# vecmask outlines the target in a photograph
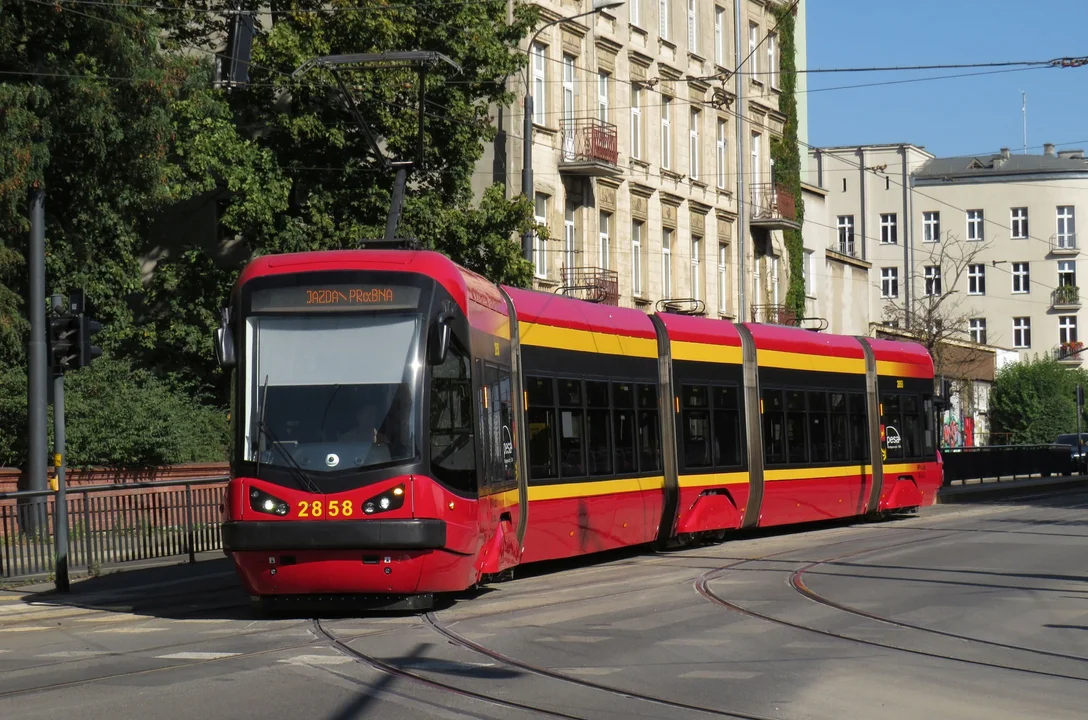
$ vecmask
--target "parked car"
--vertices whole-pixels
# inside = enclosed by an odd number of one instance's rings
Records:
[[[1080,433],[1080,444],[1078,446],[1076,433],[1071,433],[1059,435],[1052,445],[1062,445],[1070,447],[1070,464],[1071,472],[1082,472],[1084,467],[1085,459],[1088,458],[1088,433]]]

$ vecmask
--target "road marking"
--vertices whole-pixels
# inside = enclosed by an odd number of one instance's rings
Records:
[[[719,638],[696,637],[692,638],[672,638],[656,642],[659,645],[672,645],[701,647],[716,647],[726,645],[726,640]]]
[[[559,668],[558,671],[574,675],[581,675],[600,676],[619,672],[621,668],[607,667],[573,667],[569,668]]]
[[[295,665],[335,665],[354,662],[352,658],[347,657],[343,655],[300,655],[289,658],[278,660],[279,663]]]
[[[165,631],[167,628],[141,627],[130,627],[126,628],[110,628],[99,630],[89,631],[89,633],[96,634],[106,633],[125,634],[139,634]]]
[[[155,656],[155,659],[199,660],[213,660],[236,656],[241,653],[227,652],[180,652],[171,654],[159,656]]]
[[[763,673],[754,672],[736,671],[718,671],[698,670],[685,673],[678,676],[680,678],[703,679],[742,680],[748,680],[759,676]]]
[[[0,632],[26,632],[50,630],[55,628],[47,626],[17,626],[15,627],[0,628]]]
[[[131,621],[147,620],[146,616],[142,616],[129,613],[123,613],[119,614],[102,614],[101,616],[75,619],[75,622],[84,623],[111,623]]]
[[[574,643],[595,643],[610,639],[605,637],[596,637],[576,635],[565,635],[554,637],[543,637],[536,640],[539,642],[551,642]]]
[[[108,651],[80,650],[68,650],[49,653],[41,655],[38,657],[59,658],[68,658],[89,657],[112,654]]]

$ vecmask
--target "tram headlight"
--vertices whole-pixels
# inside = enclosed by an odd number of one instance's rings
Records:
[[[251,509],[257,512],[279,516],[284,516],[288,514],[289,510],[288,504],[284,501],[268,493],[252,487],[249,493]]]
[[[365,514],[372,514],[397,509],[403,506],[405,495],[405,489],[404,485],[399,485],[378,495],[372,497],[365,501],[363,507]]]

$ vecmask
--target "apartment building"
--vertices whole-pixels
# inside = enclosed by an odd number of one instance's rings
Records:
[[[815,176],[815,184],[827,190],[829,251],[871,263],[870,312],[873,323],[885,320],[885,306],[916,307],[928,297],[952,293],[949,317],[963,320],[963,339],[1016,351],[1021,359],[1048,354],[1067,364],[1080,365],[1079,315],[1081,307],[1078,281],[1080,249],[1076,227],[1077,212],[1084,212],[1088,191],[1088,161],[1081,150],[1056,151],[1049,143],[1041,154],[1014,154],[1006,149],[994,154],[939,158],[914,145],[890,145],[812,150],[808,176]]]
[[[666,309],[740,320],[777,321],[789,281],[781,230],[795,226],[795,200],[774,182],[770,155],[771,139],[782,134],[786,117],[778,110],[780,53],[774,9],[786,5],[785,0],[630,0],[622,6],[570,21],[562,19],[590,10],[588,1],[542,0],[542,29],[524,44],[531,61],[524,77],[510,79],[519,104],[497,110],[498,135],[487,149],[476,178],[478,194],[491,182],[504,182],[510,195],[521,193],[523,166],[523,96],[532,93],[532,166],[537,220],[549,229],[550,238],[534,238],[533,257],[537,289],[648,310]]]

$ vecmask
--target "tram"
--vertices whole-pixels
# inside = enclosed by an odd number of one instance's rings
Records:
[[[217,357],[233,374],[231,475],[223,510],[223,544],[255,606],[272,597],[368,596],[402,607],[426,607],[437,593],[461,591],[527,563],[646,544],[670,545],[702,537],[721,540],[734,530],[903,511],[933,503],[943,480],[933,412],[933,364],[921,345],[614,307],[541,292],[498,286],[435,252],[412,250],[348,250],[276,255],[253,260],[240,275],[216,335]]]

